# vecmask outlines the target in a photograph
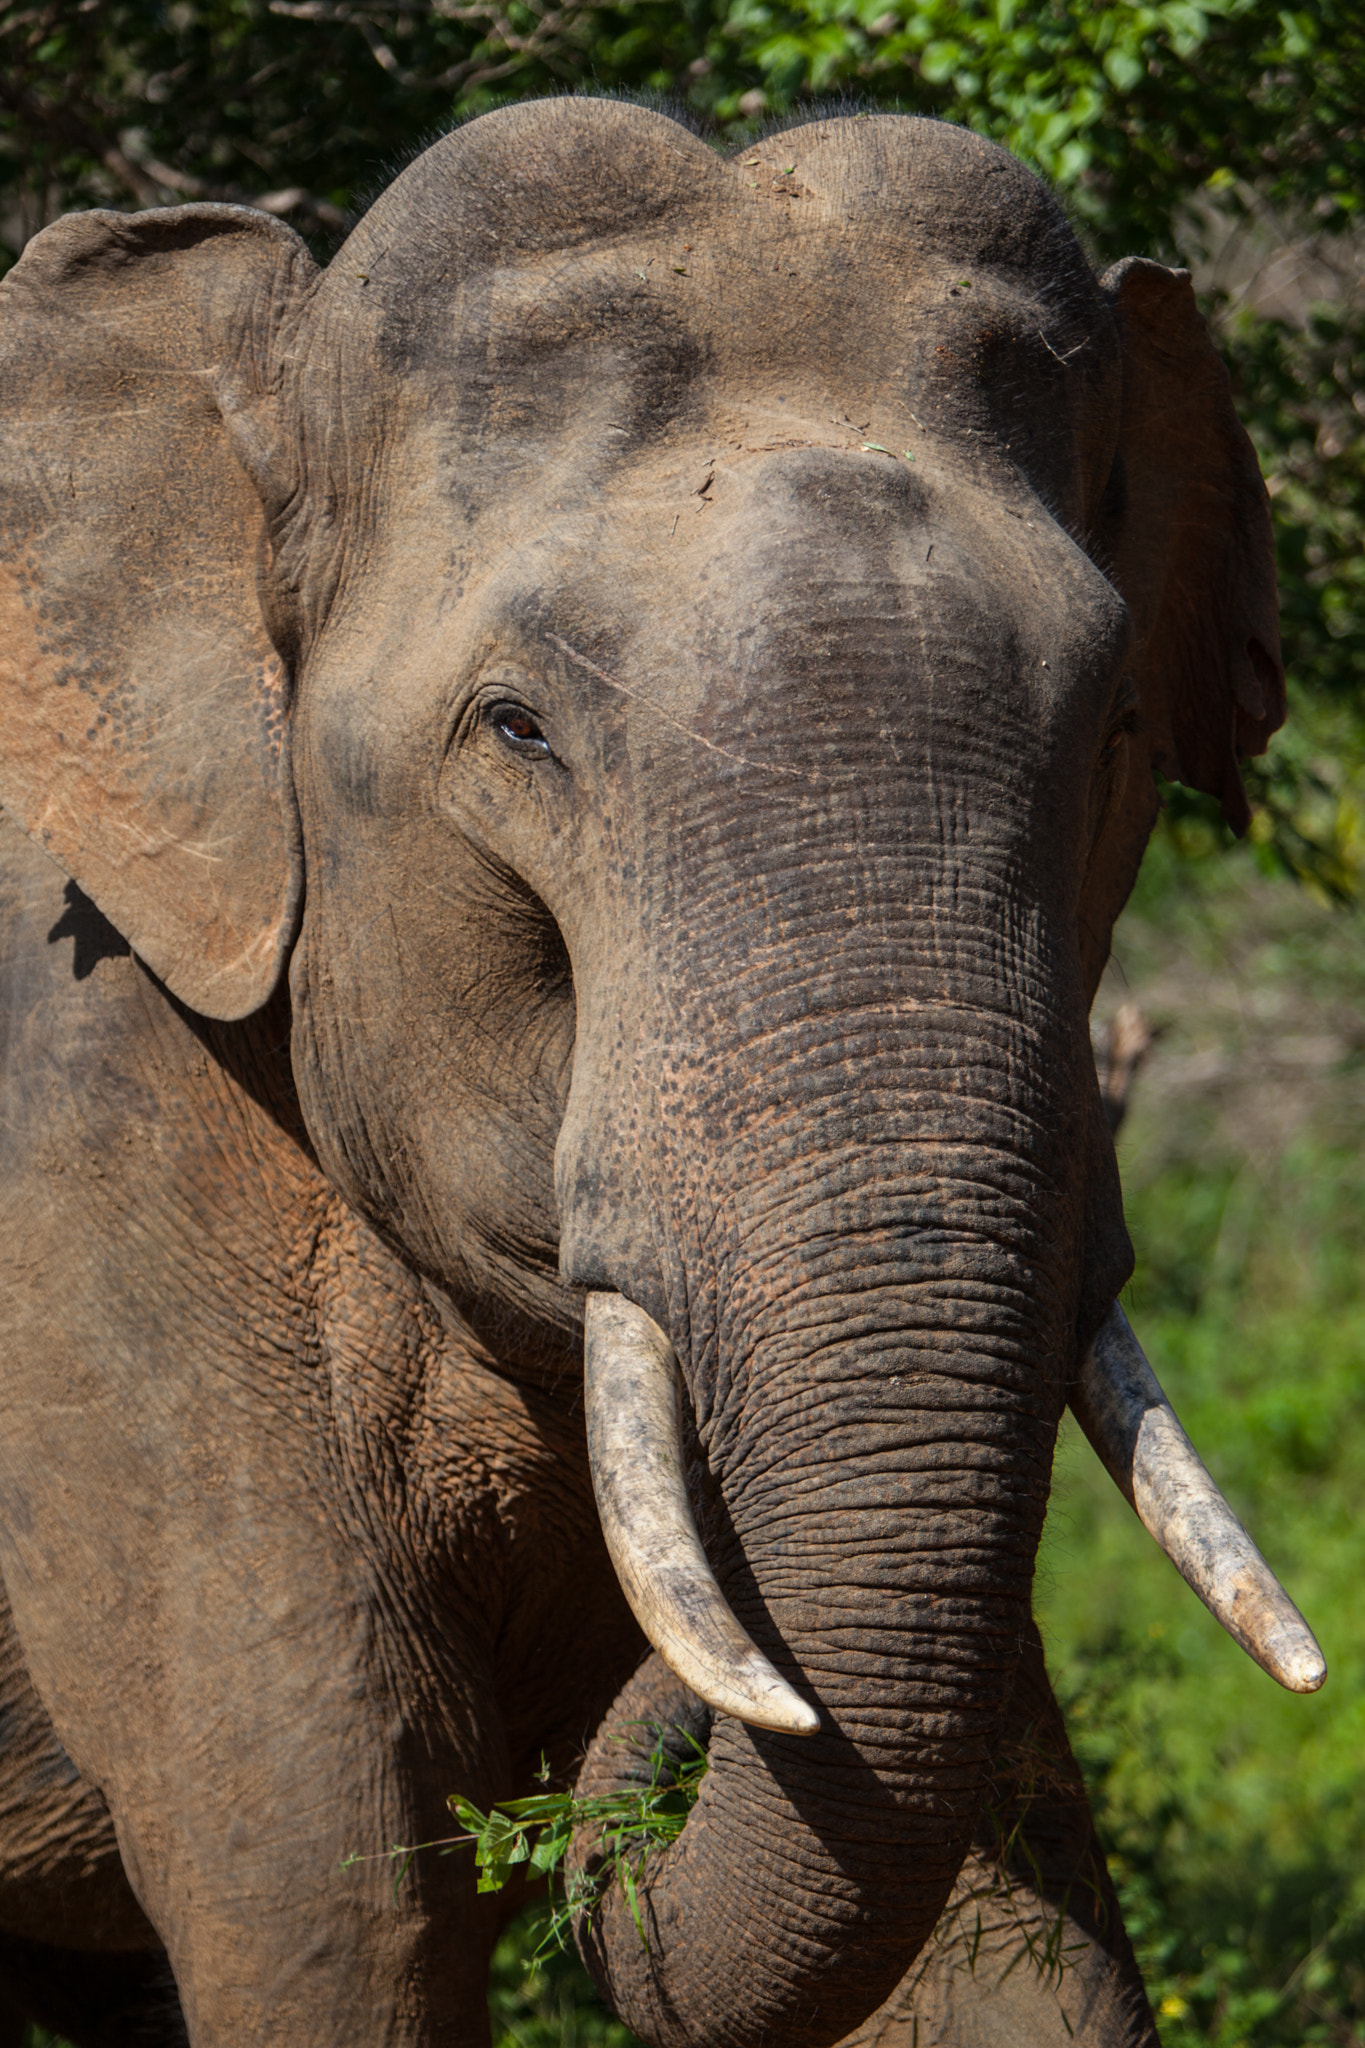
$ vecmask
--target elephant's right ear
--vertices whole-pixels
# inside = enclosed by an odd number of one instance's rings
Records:
[[[36,238],[0,287],[0,804],[71,876],[175,995],[200,1013],[226,1020],[248,1014],[269,996],[292,938],[302,880],[286,742],[288,676],[264,623],[257,588],[266,525],[261,493],[283,500],[292,486],[292,457],[276,410],[282,335],[296,324],[314,267],[300,239],[266,214],[207,204],[131,216],[96,211],[64,218]]]
[[[1104,511],[1102,541],[1112,576],[1135,618],[1138,679],[1152,762],[1165,775],[1217,797],[1233,830],[1244,831],[1249,814],[1238,763],[1264,749],[1285,716],[1273,541],[1268,499],[1252,445],[1233,408],[1228,375],[1199,313],[1189,275],[1140,258],[1116,264],[1101,280],[1119,327],[1123,383],[1118,455]]]

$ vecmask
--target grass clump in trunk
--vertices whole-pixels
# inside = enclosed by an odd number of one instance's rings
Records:
[[[583,1799],[570,1792],[548,1792],[494,1804],[486,1814],[461,1794],[453,1794],[448,1804],[466,1832],[448,1846],[474,1844],[479,1892],[501,1891],[522,1864],[546,1879],[550,1898],[542,1936],[528,1963],[540,1963],[550,1950],[565,1948],[576,1913],[593,1909],[613,1881],[620,1885],[643,1945],[649,1945],[638,1897],[639,1880],[650,1853],[676,1842],[696,1801],[708,1765],[707,1752],[691,1734],[676,1731],[692,1753],[679,1760],[666,1749],[663,1729],[654,1725],[645,1781]],[[563,1867],[575,1835],[585,1832],[593,1838],[600,1861],[597,1870],[564,1878]]]

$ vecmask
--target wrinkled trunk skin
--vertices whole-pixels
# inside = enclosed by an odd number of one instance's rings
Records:
[[[831,2043],[883,2001],[935,1926],[971,1836],[1029,1614],[1033,1560],[1046,1506],[1054,1434],[1076,1329],[1079,1220],[1064,1192],[1066,1159],[1086,1152],[1080,1093],[1066,1100],[1073,1060],[1046,1067],[1036,1048],[1067,1043],[1055,1015],[1016,1016],[959,970],[957,1003],[850,1003],[847,972],[835,1021],[812,1014],[810,976],[752,1045],[721,1060],[725,1092],[675,1070],[648,1165],[654,1218],[689,1218],[673,1239],[658,1225],[662,1300],[639,1259],[614,1262],[603,1276],[658,1314],[678,1345],[695,1417],[698,1460],[692,1479],[708,1553],[736,1616],[782,1672],[819,1706],[824,1726],[812,1740],[773,1736],[718,1717],[700,1801],[676,1850],[649,1863],[644,1892],[654,1937],[646,1951],[620,1898],[609,1895],[585,1939],[587,1958],[625,2021],[659,2048]],[[587,1769],[612,1768],[610,1727]],[[730,1138],[704,1155],[695,1140],[706,1127]],[[962,951],[985,963],[993,950],[980,933]],[[707,1156],[707,1184],[691,1179],[686,1160]]]
[[[747,1473],[740,1503],[712,1499],[707,1544],[734,1612],[782,1672],[819,1705],[824,1725],[813,1739],[784,1738],[718,1719],[700,1800],[679,1850],[650,1870],[648,1898],[662,1964],[642,1948],[618,1900],[609,1899],[593,1947],[613,2003],[634,2029],[656,2044],[834,2041],[887,1995],[935,1924],[968,1843],[1029,1611],[1031,1568],[1045,1505],[1053,1423],[1026,1412],[1009,1362],[982,1337],[949,1360],[895,1332],[871,1334],[880,1304],[855,1297],[834,1304],[833,1317],[858,1334],[824,1352],[820,1387],[793,1382],[789,1397],[771,1394],[764,1469]],[[1028,1294],[1024,1275],[967,1276],[986,1262],[962,1258],[961,1301],[978,1305],[985,1286]],[[744,1956],[743,1982],[728,1980],[721,1957]]]
[[[923,1955],[882,2006],[841,2048],[1050,2048],[1081,2042],[1097,2048],[1160,2048],[1156,2027],[1057,1702],[1046,1676],[1041,1639],[1034,1624],[1023,1647],[1010,1696],[1005,1737],[995,1757],[986,1803],[946,1909]]]

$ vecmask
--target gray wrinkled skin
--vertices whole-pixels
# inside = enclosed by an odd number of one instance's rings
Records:
[[[1237,766],[1284,714],[1265,492],[1183,274],[1130,262],[1096,282],[1053,201],[1009,156],[960,130],[894,117],[814,120],[726,162],[659,114],[578,99],[507,108],[439,142],[395,182],[324,273],[278,222],[231,207],[72,217],[41,235],[0,289],[0,1044],[4,1425],[0,1435],[0,1976],[11,2004],[86,2042],[479,2048],[498,1901],[476,1896],[469,1854],[418,1857],[395,1899],[388,1865],[338,1860],[447,1832],[444,1797],[523,1793],[539,1758],[595,1787],[630,1771],[630,1721],[700,1712],[644,1647],[613,1578],[591,1503],[580,1403],[583,1290],[617,1289],[662,1325],[682,1362],[698,1527],[734,1616],[823,1721],[805,1741],[715,1718],[700,1804],[644,1884],[648,1950],[614,1896],[580,1935],[589,1964],[628,2024],[660,2048],[753,2048],[1156,2039],[1029,1618],[1033,1565],[1068,1379],[1132,1264],[1085,1016],[1154,814],[1153,763],[1246,813]],[[1058,1937],[1062,1970],[1004,1968],[1018,1926]]]

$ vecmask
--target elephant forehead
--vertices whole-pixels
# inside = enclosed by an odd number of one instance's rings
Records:
[[[1082,326],[1063,327],[1033,301],[925,268],[860,318],[844,303],[837,247],[778,277],[759,244],[732,252],[670,247],[655,240],[528,265],[491,267],[463,283],[432,346],[389,376],[347,376],[342,435],[327,434],[324,461],[336,472],[331,500],[356,501],[367,520],[407,526],[417,505],[440,499],[476,557],[504,530],[538,528],[552,509],[594,512],[622,480],[690,506],[719,465],[771,450],[831,448],[903,462],[941,461],[971,472],[992,461],[1023,475],[1034,493],[1084,523],[1080,475],[1106,475],[1111,454],[1103,409],[1091,407],[1089,368],[1101,354]],[[356,491],[381,462],[398,487]]]
[[[599,380],[635,378],[651,388],[651,411],[663,417],[701,368],[742,380],[781,378],[802,363],[829,382],[861,367],[870,377],[905,380],[907,348],[958,336],[959,367],[972,364],[971,331],[1008,324],[1011,304],[1027,301],[1027,324],[1067,350],[1080,338],[1067,330],[1106,325],[1099,293],[1075,238],[1045,187],[1005,152],[958,128],[899,116],[813,121],[725,160],[665,117],[617,103],[562,101],[510,108],[475,122],[428,150],[381,199],[335,259],[318,292],[319,374],[330,379],[341,357],[358,373],[445,382],[478,399],[489,385],[524,379],[552,385],[556,358],[592,356]]]
[[[1085,528],[1110,469],[1117,414],[1117,345],[1111,318],[1073,235],[1046,189],[1006,153],[959,129],[900,117],[814,121],[725,160],[676,123],[634,106],[577,100],[514,107],[471,123],[424,154],[378,202],[321,279],[293,367],[306,451],[302,516],[324,506],[333,533],[401,522],[433,491],[453,507],[474,563],[490,529],[574,504],[586,509],[624,460],[702,465],[722,449],[878,442],[902,458],[921,433],[1005,460],[1076,528]]]
[[[529,676],[557,672],[575,695],[649,734],[651,746],[700,741],[724,760],[738,733],[802,750],[872,719],[995,726],[1009,702],[1023,722],[1015,740],[1020,756],[1046,747],[1062,698],[1074,694],[1077,712],[1106,688],[1127,623],[1118,595],[1066,533],[1023,493],[1006,500],[962,468],[926,459],[912,464],[855,446],[782,447],[715,459],[701,476],[672,464],[662,480],[648,461],[624,462],[584,506],[534,507],[535,517],[480,521],[464,577],[447,583],[429,567],[446,552],[431,528],[419,546],[395,527],[385,574],[409,574],[404,601],[387,609],[392,639],[380,652],[385,673],[411,665],[418,699],[431,666],[445,664],[457,699],[473,674],[505,660]],[[360,638],[364,661],[374,662],[374,613],[367,609]]]
[[[1040,362],[1047,345],[1067,351],[1104,320],[1085,296],[1048,294],[1046,279],[1005,276],[955,250],[866,235],[854,241],[840,222],[751,209],[730,193],[701,216],[683,215],[605,245],[540,252],[471,268],[453,282],[405,295],[377,324],[353,323],[339,333],[339,351],[416,384],[482,422],[496,393],[517,391],[522,405],[546,404],[561,379],[581,404],[583,380],[627,394],[656,422],[676,415],[690,389],[704,379],[740,397],[782,387],[796,377],[832,390],[858,384],[915,386],[980,377],[990,351],[1013,331],[1038,337]]]
[[[652,111],[620,103],[578,99],[522,103],[483,117],[435,143],[380,197],[333,265],[339,286],[358,271],[382,298],[403,279],[438,285],[494,262],[597,246],[689,225],[750,235],[780,225],[854,233],[850,264],[884,238],[892,251],[940,250],[949,261],[965,257],[1020,276],[1085,283],[1089,268],[1063,216],[1044,186],[1007,152],[964,129],[912,117],[890,116],[816,119],[723,158],[680,124]]]
[[[947,713],[956,724],[997,717],[1011,693],[1030,734],[1042,740],[1060,699],[1091,682],[1104,690],[1128,626],[1124,608],[1108,581],[1058,524],[1021,492],[1011,496],[932,456],[910,464],[878,450],[828,446],[777,449],[720,460],[675,524],[665,497],[643,497],[613,533],[609,522],[585,551],[576,585],[590,604],[597,584],[614,590],[635,658],[654,664],[675,708],[704,718],[745,703],[766,725],[799,704],[804,728],[845,719],[839,688],[870,713],[934,697],[936,675],[953,677]]]

